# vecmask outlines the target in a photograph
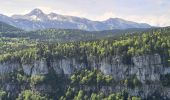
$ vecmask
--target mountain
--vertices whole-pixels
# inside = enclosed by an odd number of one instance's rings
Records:
[[[21,28],[27,30],[47,29],[51,28],[62,29],[78,29],[92,31],[110,30],[115,29],[119,29],[136,28],[149,28],[151,27],[149,24],[132,22],[133,21],[127,21],[123,19],[117,18],[111,18],[107,20],[103,21],[94,21],[84,18],[69,16],[56,14],[56,13],[45,14],[42,10],[38,9],[35,9],[30,12],[30,13],[23,15],[14,15],[10,17],[4,15],[0,15],[0,21],[7,23],[16,27]]]
[[[10,25],[3,22],[0,22],[0,32],[8,32],[21,31],[21,29],[15,27]]]

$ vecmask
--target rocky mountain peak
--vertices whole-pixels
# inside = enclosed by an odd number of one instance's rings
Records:
[[[44,13],[41,9],[35,8],[37,9],[34,9],[30,12],[28,14],[22,15],[14,15],[8,18],[5,18],[0,16],[0,21],[1,21],[19,28],[26,30],[44,29],[52,28],[61,29],[78,29],[92,31],[97,31],[108,30],[119,29],[136,28],[148,28],[153,27],[148,24],[143,24],[135,22],[129,21],[119,18],[110,18],[104,21],[93,21],[85,18],[75,17],[77,16],[62,15],[54,13],[53,12],[49,14]],[[32,29],[33,23],[37,25],[33,28]]]
[[[35,8],[37,9],[33,9],[28,15],[46,15],[44,13],[41,9]]]
[[[52,12],[47,15],[51,16],[57,16],[57,14]]]

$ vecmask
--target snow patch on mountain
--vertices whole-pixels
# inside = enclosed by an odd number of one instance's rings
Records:
[[[72,16],[60,15],[55,13],[45,14],[42,10],[38,9],[35,9],[30,12],[30,13],[23,15],[14,15],[10,17],[4,15],[0,15],[0,21],[1,21],[14,26],[20,28],[27,30],[47,29],[49,28],[64,29],[78,29],[92,31],[110,30],[115,29],[119,29],[136,28],[149,28],[151,27],[149,24],[132,22],[133,21],[128,21],[118,18],[111,18],[107,20],[103,21],[95,21],[89,20],[85,18],[81,18]]]

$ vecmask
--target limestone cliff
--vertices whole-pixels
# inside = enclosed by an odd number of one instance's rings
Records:
[[[123,63],[123,60],[121,56],[116,56],[100,59],[93,57],[87,57],[87,61],[86,63],[82,62],[79,62],[74,58],[57,59],[52,61],[48,62],[44,59],[38,60],[39,61],[34,61],[28,64],[21,63],[17,62],[8,61],[0,64],[0,75],[4,75],[13,72],[21,70],[23,70],[24,74],[29,76],[38,75],[42,76],[47,74],[51,72],[49,71],[52,70],[58,75],[63,75],[69,76],[74,73],[75,70],[81,70],[85,68],[90,69],[98,68],[100,71],[107,75],[112,75],[113,77],[116,81],[120,81],[126,79],[130,76],[135,75],[137,78],[142,84],[142,86],[133,88],[133,89],[121,84],[118,84],[113,87],[108,87],[102,86],[100,90],[106,92],[111,91],[115,92],[120,91],[124,89],[127,89],[130,94],[131,95],[140,96],[144,98],[145,98],[155,93],[159,93],[162,97],[166,97],[170,98],[170,88],[162,85],[161,81],[161,75],[163,75],[170,74],[170,70],[169,66],[164,66],[164,65],[161,58],[159,54],[156,54],[152,55],[148,55],[136,56],[132,57],[130,64],[127,64]],[[45,90],[52,91],[52,89],[49,85],[45,85],[43,84],[35,87],[33,87],[42,90],[41,86]],[[10,90],[12,86],[17,89],[17,86],[9,84],[11,82],[8,82],[8,85],[2,86],[5,87],[5,90]],[[93,88],[91,87],[87,87],[84,89]],[[153,84],[149,84],[149,82],[151,83]]]

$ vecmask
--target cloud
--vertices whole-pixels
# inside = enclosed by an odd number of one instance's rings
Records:
[[[35,7],[41,9],[42,11],[46,13],[49,13],[54,10],[50,7],[46,6],[37,6],[39,7]],[[31,10],[32,10],[32,9],[31,8]]]
[[[133,21],[141,23],[149,23],[150,25],[157,26],[168,26],[170,22],[169,15],[170,17],[170,11],[166,13],[167,14],[156,16],[158,15],[127,15],[125,14],[123,15],[111,12],[107,12],[102,15],[98,16],[96,16],[95,20],[99,20],[101,21],[105,20],[109,18],[121,18],[126,20]]]
[[[72,16],[83,17],[87,17],[87,14],[83,12],[77,11],[68,11],[61,9],[57,9],[59,10],[51,10],[47,12],[53,12],[58,14]]]
[[[160,5],[167,2],[167,0],[150,0],[150,3],[154,3]]]
[[[102,14],[104,15],[98,16],[94,19],[99,20],[101,20],[99,21],[105,20],[112,17],[112,18],[116,17],[120,17],[112,12],[105,12],[107,13]]]

